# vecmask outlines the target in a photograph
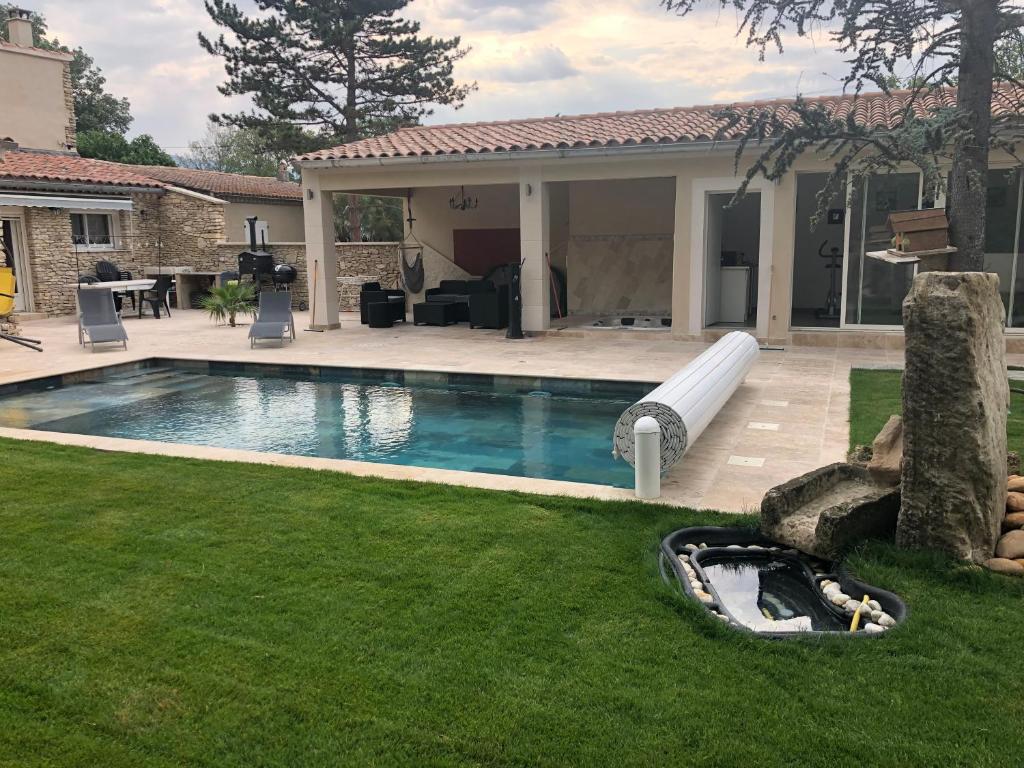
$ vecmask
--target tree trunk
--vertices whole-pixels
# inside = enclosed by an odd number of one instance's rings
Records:
[[[957,107],[966,117],[969,131],[966,140],[955,148],[950,180],[948,204],[951,244],[958,249],[951,259],[951,269],[958,271],[983,271],[984,265],[986,200],[994,61],[993,47],[997,36],[997,0],[966,0],[961,3],[961,46],[958,78]]]

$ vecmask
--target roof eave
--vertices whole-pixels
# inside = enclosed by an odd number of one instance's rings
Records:
[[[739,144],[738,140],[722,141],[699,141],[664,144],[639,144],[635,145],[548,149],[542,150],[516,150],[497,152],[459,153],[436,155],[393,156],[362,158],[336,158],[317,160],[294,159],[293,163],[304,169],[344,168],[413,165],[463,162],[467,163],[478,162],[558,159],[647,155],[682,154],[723,150],[735,151]]]
[[[76,193],[97,194],[120,194],[129,195],[135,193],[155,194],[162,195],[165,191],[163,187],[150,187],[138,185],[124,185],[104,183],[95,183],[72,181],[30,179],[11,177],[0,177],[0,188],[30,191],[64,191]]]

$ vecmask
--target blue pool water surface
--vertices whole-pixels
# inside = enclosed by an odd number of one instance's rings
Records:
[[[611,457],[613,427],[621,412],[643,393],[567,393],[525,386],[499,388],[487,381],[410,383],[367,378],[356,374],[310,377],[244,372],[202,372],[170,366],[111,372],[91,381],[76,382],[39,391],[23,390],[0,398],[0,425],[40,430],[170,442],[279,453],[460,470],[628,487],[632,486],[632,467]]]

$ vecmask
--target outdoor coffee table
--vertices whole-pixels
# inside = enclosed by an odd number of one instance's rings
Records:
[[[414,304],[413,309],[414,325],[423,325],[446,326],[458,322],[457,311],[457,305],[452,302],[444,302],[434,301]]]

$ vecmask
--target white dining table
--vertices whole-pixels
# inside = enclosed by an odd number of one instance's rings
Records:
[[[156,279],[140,278],[140,279],[109,281],[90,283],[71,283],[65,284],[66,287],[75,289],[79,288],[87,290],[107,288],[115,292],[124,291],[143,291],[155,287]]]

